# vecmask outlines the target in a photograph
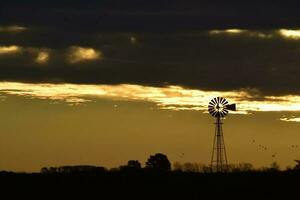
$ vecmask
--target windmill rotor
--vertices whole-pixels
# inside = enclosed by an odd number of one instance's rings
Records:
[[[234,111],[236,111],[236,104],[229,104],[227,100],[225,98],[221,97],[214,97],[209,103],[208,108],[208,112],[214,117],[219,118],[223,118],[228,114],[229,110]]]

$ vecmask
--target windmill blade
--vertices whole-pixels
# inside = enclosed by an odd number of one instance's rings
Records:
[[[216,96],[214,99],[213,97],[213,102],[216,104],[218,104]]]
[[[212,116],[217,117],[218,112],[216,111],[215,110],[212,114]]]
[[[208,107],[208,110],[215,110],[215,107],[211,106],[212,107]]]
[[[226,111],[224,109],[222,112],[223,117],[227,115],[228,112],[224,112]]]
[[[210,101],[212,101],[214,105],[217,104],[216,98],[214,98]]]
[[[210,109],[208,111],[211,115],[214,111],[215,113],[215,109]]]
[[[214,106],[215,105],[211,100],[209,104],[209,105]]]
[[[209,113],[213,114],[211,113],[215,112],[215,109],[208,109]]]
[[[232,111],[236,111],[236,104],[228,104],[230,105],[226,105],[225,108]]]
[[[221,103],[223,106],[226,100],[225,98],[221,97]]]
[[[212,105],[208,105],[208,108],[214,108],[214,106]]]
[[[219,105],[220,102],[220,97],[217,97],[217,101]]]
[[[214,117],[218,117],[218,112],[216,112],[214,113],[213,114]]]
[[[208,110],[210,113],[214,111],[214,109],[208,109]]]
[[[224,116],[223,112],[220,112],[220,115],[223,119],[225,115]]]
[[[212,115],[216,114],[217,112],[217,110],[212,110]]]
[[[225,109],[222,111],[226,113],[226,115],[227,115],[229,111],[226,109]]]

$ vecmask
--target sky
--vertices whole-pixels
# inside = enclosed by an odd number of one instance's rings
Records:
[[[231,103],[237,103],[237,111],[229,113],[224,120],[223,128],[229,163],[250,162],[256,167],[267,166],[277,161],[282,168],[295,165],[294,160],[300,158],[300,78],[300,48],[299,3],[290,1],[244,1],[240,3],[233,1],[159,0],[143,1],[133,0],[69,1],[65,0],[39,1],[29,0],[23,1],[1,1],[0,8],[0,108],[1,112],[0,145],[0,170],[25,171],[39,171],[40,167],[70,165],[98,165],[110,168],[126,164],[129,159],[139,160],[143,164],[150,155],[159,152],[166,154],[172,162],[192,162],[210,164],[215,119],[207,113],[208,101],[217,96],[223,96]]]

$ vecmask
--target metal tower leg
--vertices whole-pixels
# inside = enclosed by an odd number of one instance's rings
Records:
[[[222,126],[221,118],[219,117],[217,117],[215,125],[215,132],[213,146],[211,164],[211,171],[214,172],[223,172],[227,171],[227,158],[225,146],[223,133]]]

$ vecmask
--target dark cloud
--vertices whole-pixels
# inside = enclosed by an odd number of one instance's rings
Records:
[[[200,30],[210,28],[228,28],[232,27],[247,28],[276,28],[284,26],[292,27],[299,26],[299,19],[300,15],[298,11],[300,3],[296,1],[283,1],[277,0],[254,1],[256,0],[246,1],[186,0],[148,0],[144,1],[138,0],[83,0],[79,1],[73,0],[68,1],[64,0],[40,1],[29,0],[22,2],[14,0],[6,1],[1,1],[1,23],[19,23],[29,26],[39,26],[57,28],[63,28],[68,30],[89,32],[100,31],[172,31],[181,29]]]
[[[285,39],[276,33],[277,28],[286,28],[297,27],[300,14],[296,11],[298,3],[289,4],[285,1],[263,1],[252,1],[239,3],[210,1],[169,1],[165,0],[139,1],[135,0],[125,1],[84,1],[55,1],[43,2],[30,0],[25,3],[3,2],[0,8],[0,26],[13,25],[28,27],[29,29],[18,33],[0,32],[0,46],[18,45],[24,47],[23,51],[17,54],[7,55],[0,55],[0,79],[8,81],[42,82],[97,83],[112,84],[129,83],[159,86],[169,84],[211,90],[231,90],[243,88],[255,88],[266,94],[300,94],[299,64],[300,46],[300,41]],[[102,52],[104,59],[75,63],[68,62],[68,51],[71,46],[89,47]],[[233,35],[227,34],[209,35],[210,29],[239,28],[255,30],[250,34],[246,33]],[[38,52],[43,48],[51,49],[49,62],[42,65],[34,62]],[[271,34],[272,38],[264,38],[258,37],[258,33]],[[31,52],[28,48],[36,49]],[[132,36],[136,42],[132,42]]]

